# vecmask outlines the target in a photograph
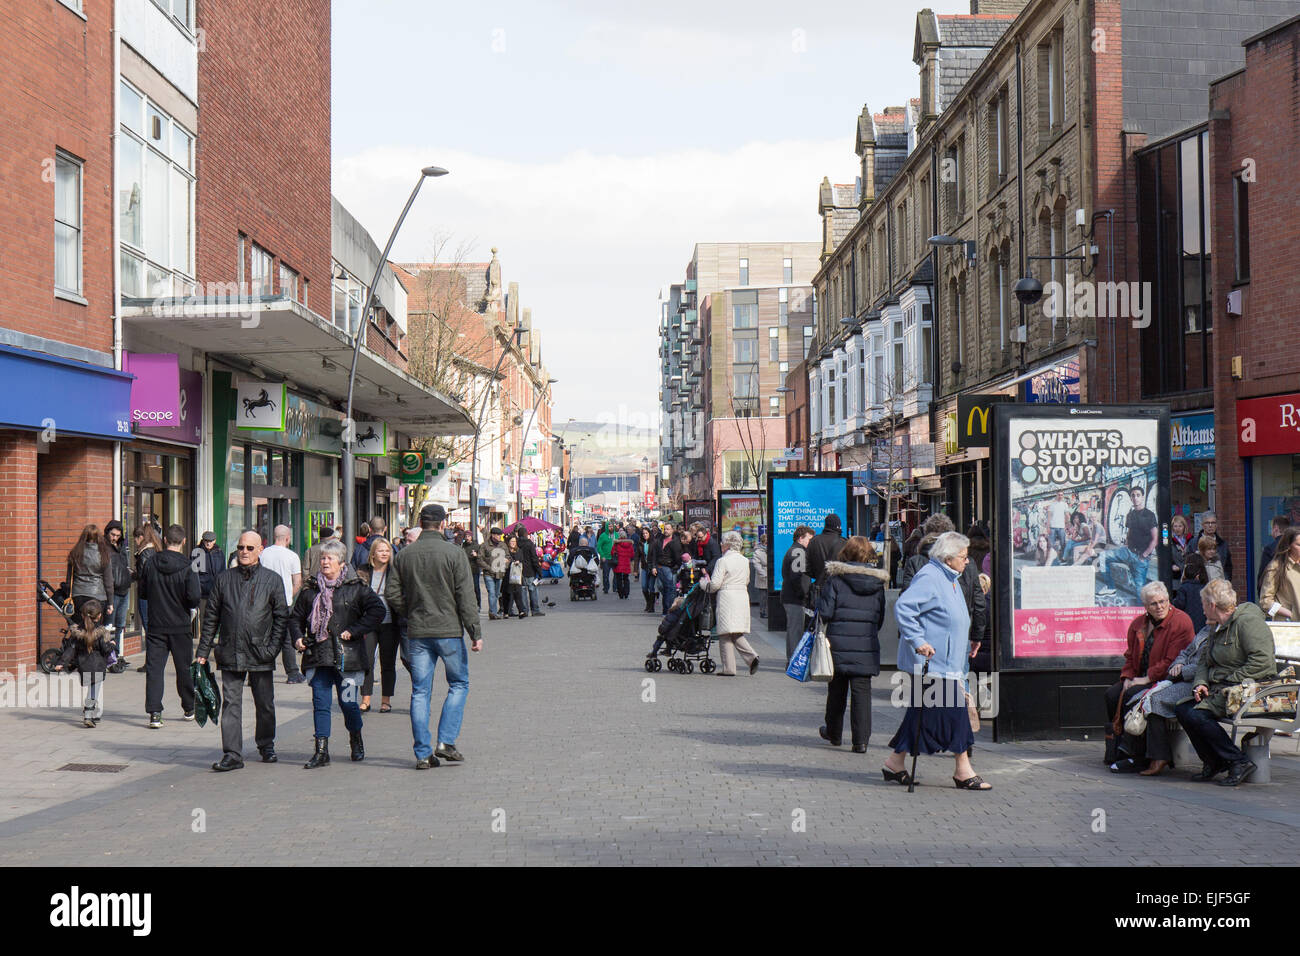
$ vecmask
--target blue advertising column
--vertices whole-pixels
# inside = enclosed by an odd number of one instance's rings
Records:
[[[851,519],[852,473],[845,471],[824,472],[769,472],[767,486],[769,545],[768,563],[771,586],[769,593],[768,629],[783,631],[786,625],[784,608],[780,599],[782,580],[782,561],[793,544],[793,532],[799,525],[806,525],[819,534],[828,515],[838,515],[846,538],[853,533]]]

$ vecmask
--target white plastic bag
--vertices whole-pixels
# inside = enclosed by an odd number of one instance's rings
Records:
[[[833,678],[834,672],[833,662],[828,638],[826,637],[824,624],[818,628],[808,666],[808,680],[819,682],[828,682]]]

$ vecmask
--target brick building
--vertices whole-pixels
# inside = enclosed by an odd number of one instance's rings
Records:
[[[0,166],[4,200],[2,224],[5,267],[0,273],[0,374],[6,385],[0,403],[0,517],[13,532],[0,545],[0,561],[9,573],[10,585],[0,597],[0,671],[11,672],[36,662],[38,636],[43,647],[58,646],[61,617],[34,601],[37,578],[63,581],[68,552],[86,523],[102,527],[114,516],[113,452],[129,425],[129,378],[117,372],[113,335],[112,4],[107,0],[47,1],[10,6],[0,30],[6,53],[0,68],[0,83],[7,92],[0,107],[0,127],[6,131]]]
[[[1284,104],[1294,104],[1300,96],[1294,65],[1300,53],[1300,17],[1293,17],[1244,41],[1245,68],[1210,84],[1209,144],[1210,244],[1215,300],[1222,309],[1215,326],[1212,380],[1220,525],[1233,554],[1234,582],[1239,593],[1255,595],[1261,548],[1272,540],[1268,527],[1278,514],[1300,523],[1300,328],[1296,319],[1298,285],[1293,254],[1300,235],[1296,218],[1300,189],[1290,174],[1300,139],[1300,119]]]

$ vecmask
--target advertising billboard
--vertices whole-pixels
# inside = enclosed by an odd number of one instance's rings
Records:
[[[688,526],[693,523],[698,522],[712,530],[715,523],[714,499],[688,499],[683,502],[683,511],[684,523]]]
[[[833,513],[840,517],[843,534],[847,537],[850,532],[849,520],[852,491],[852,473],[845,471],[831,472],[802,472],[768,473],[767,504],[770,590],[778,593],[782,585],[781,562],[793,543],[793,532],[799,525],[806,525],[819,533],[822,529],[827,515]]]
[[[1144,611],[1138,592],[1146,582],[1169,579],[1167,520],[1169,513],[1169,419],[1167,406],[1052,406],[995,405],[995,486],[998,490],[994,585],[999,603],[1000,670],[1059,669],[1120,666],[1129,624]]]
[[[766,534],[766,493],[755,490],[723,490],[718,493],[717,510],[720,533],[724,535],[729,531],[737,531],[744,541],[744,553],[747,558],[751,558],[762,534]]]

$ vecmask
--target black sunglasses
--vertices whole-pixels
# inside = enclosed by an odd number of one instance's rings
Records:
[[[256,545],[248,546],[237,545],[236,550],[241,551],[254,551],[258,548]]]

